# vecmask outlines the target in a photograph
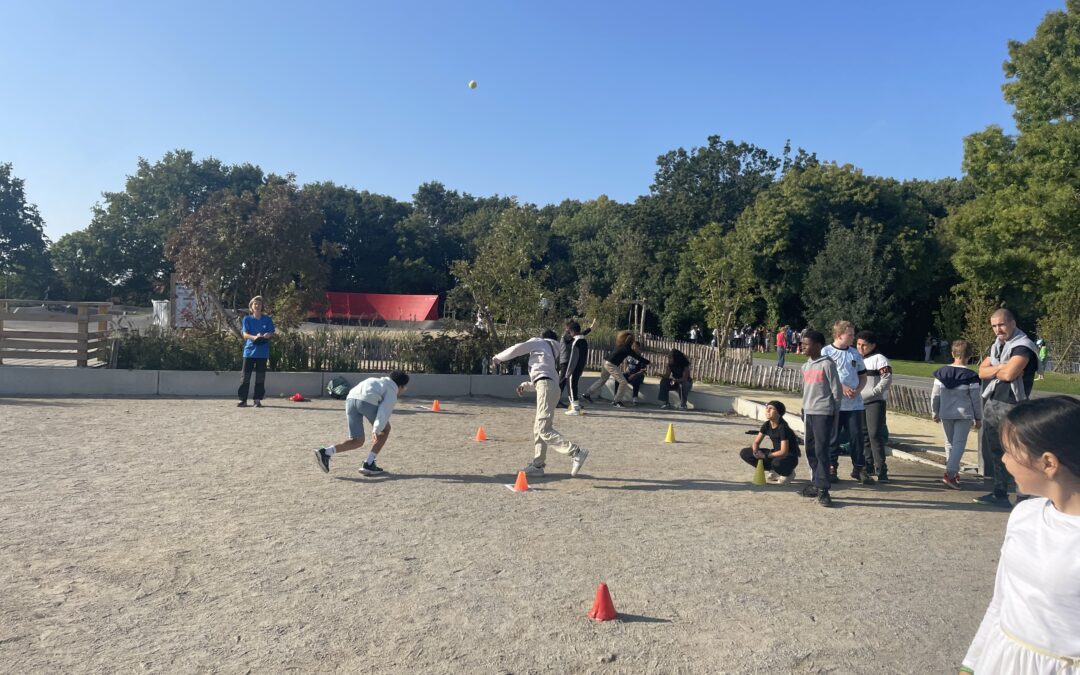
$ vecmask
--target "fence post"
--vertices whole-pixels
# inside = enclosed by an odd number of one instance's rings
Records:
[[[79,304],[77,312],[77,367],[87,367],[88,329],[88,306],[84,304]]]
[[[3,315],[7,313],[8,305],[6,302],[0,302],[0,365],[4,364],[2,356],[4,347],[4,337],[3,333],[4,329],[4,320]]]

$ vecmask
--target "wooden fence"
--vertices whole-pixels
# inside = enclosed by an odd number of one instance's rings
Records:
[[[91,359],[108,360],[109,302],[82,302],[78,303],[0,299],[0,365],[6,360],[46,360],[75,361],[77,366],[86,367]],[[36,324],[31,328],[13,329],[10,324],[15,321]]]

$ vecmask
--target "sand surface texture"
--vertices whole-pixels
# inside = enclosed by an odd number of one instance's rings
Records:
[[[569,478],[569,458],[553,454],[535,490],[520,495],[504,488],[531,457],[532,398],[509,402],[479,398],[442,401],[443,413],[420,410],[432,401],[406,397],[393,415],[393,434],[379,462],[391,475],[366,479],[356,472],[367,449],[334,457],[329,476],[317,470],[311,449],[346,437],[343,403],[329,399],[299,404],[274,398],[261,410],[209,399],[0,399],[4,431],[0,440],[0,669],[9,672],[239,672],[504,673],[658,672],[954,673],[989,601],[1007,514],[970,503],[978,487],[948,492],[932,468],[893,460],[891,485],[865,488],[846,480],[834,493],[838,508],[826,510],[797,495],[809,473],[802,464],[793,485],[753,487],[751,470],[736,455],[759,423],[707,413],[597,407],[583,418],[557,416],[556,427],[592,452],[579,478]],[[620,620],[600,623],[585,617],[600,581],[608,583]],[[674,422],[677,444],[664,444],[668,422]],[[472,440],[481,423],[492,440]]]

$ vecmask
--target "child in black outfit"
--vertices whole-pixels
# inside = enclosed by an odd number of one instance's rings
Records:
[[[769,482],[780,484],[787,484],[793,479],[800,454],[798,439],[793,431],[783,419],[786,409],[782,401],[773,401],[768,403],[765,409],[767,421],[762,425],[751,447],[741,449],[740,457],[749,464],[755,467],[759,459],[764,460],[764,468],[771,473],[766,477]],[[771,438],[773,449],[771,453],[760,449],[761,443],[767,437]]]

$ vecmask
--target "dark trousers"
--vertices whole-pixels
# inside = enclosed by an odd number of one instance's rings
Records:
[[[886,401],[874,401],[865,403],[864,420],[864,452],[867,456],[866,461],[867,470],[880,472],[886,469],[885,443],[886,425]]]
[[[788,455],[782,458],[776,459],[764,458],[764,468],[768,471],[773,471],[782,476],[790,476],[794,471],[800,459],[789,451]],[[758,459],[754,457],[752,448],[747,447],[740,450],[740,457],[749,464],[756,467]]]
[[[1007,496],[1008,492],[1015,487],[1012,477],[1005,468],[1003,461],[1004,450],[999,435],[1001,425],[1005,417],[1015,404],[991,400],[985,402],[983,409],[982,425],[980,433],[980,447],[984,460],[984,465],[991,470],[994,484],[993,491],[995,495],[1002,497]],[[999,387],[1009,383],[999,383]]]
[[[645,377],[645,371],[636,371],[632,373],[625,373],[625,375],[632,388],[632,400],[636,400]]]
[[[835,432],[836,422],[836,415],[822,415],[804,414],[805,438],[805,453],[812,476],[812,483],[820,490],[828,490],[830,485],[829,476],[830,455],[829,450],[830,442]]]
[[[263,400],[265,393],[265,385],[264,387],[266,369],[268,358],[251,358],[245,357],[243,365],[243,378],[237,394],[240,401],[246,402],[252,372],[254,369],[255,375],[255,383],[253,396],[253,400],[258,401]]]
[[[846,428],[849,439],[853,469],[859,469],[864,468],[866,463],[864,454],[863,439],[863,411],[840,411],[837,427],[830,441],[830,458],[832,466],[838,466],[840,453],[839,432],[841,428]]]
[[[676,381],[676,384],[672,387],[670,379],[665,377],[660,380],[659,389],[659,399],[662,404],[669,403],[669,393],[673,388],[679,392],[681,399],[681,405],[685,406],[688,402],[688,398],[693,382],[691,378],[684,381]]]
[[[560,400],[561,398],[561,392],[568,389],[568,396],[571,403],[577,402],[580,398],[579,380],[584,370],[577,370],[567,376],[563,376],[560,381]]]

